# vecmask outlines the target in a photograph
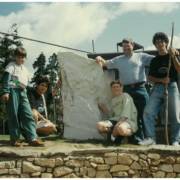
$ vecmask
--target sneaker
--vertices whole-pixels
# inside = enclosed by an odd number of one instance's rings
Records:
[[[174,141],[172,144],[172,146],[180,146],[179,142],[178,141]]]
[[[36,139],[31,141],[30,140],[29,145],[32,146],[36,147],[40,147],[44,146],[44,143],[41,141]]]
[[[146,145],[144,146],[151,145],[155,145],[156,144],[155,140],[149,137],[150,138],[147,138],[139,142],[139,145]]]

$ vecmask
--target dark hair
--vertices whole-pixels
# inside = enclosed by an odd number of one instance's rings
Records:
[[[14,52],[15,56],[22,56],[26,57],[27,55],[25,48],[21,47],[17,47]]]
[[[50,83],[50,81],[48,77],[46,76],[39,76],[41,77],[37,78],[36,83],[36,85],[38,85],[42,83],[46,83],[49,87]]]
[[[114,80],[116,81],[112,81],[110,84],[110,88],[111,87],[115,84],[119,84],[120,86],[124,86],[123,85],[120,80]]]
[[[166,44],[170,43],[169,42],[168,36],[163,32],[158,32],[154,34],[152,41],[155,46],[156,40],[161,40],[165,41]]]

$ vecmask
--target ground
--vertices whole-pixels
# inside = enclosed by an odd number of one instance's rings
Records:
[[[110,150],[117,149],[117,148],[123,151],[135,151],[133,150],[142,151],[155,150],[166,151],[170,151],[168,152],[175,151],[179,151],[180,147],[169,146],[163,145],[141,146],[128,144],[118,145],[107,145],[107,143],[100,141],[91,140],[87,141],[79,141],[79,142],[71,140],[60,139],[59,137],[55,136],[51,136],[42,138],[42,139],[45,143],[45,147],[32,147],[28,145],[28,144],[24,142],[24,146],[22,147],[13,147],[9,145],[9,137],[1,134],[0,139],[0,154],[4,154],[8,155],[9,154],[13,154],[19,156],[38,156],[43,154],[45,155],[50,154],[48,155],[59,153],[63,153],[63,154],[80,151],[92,151],[96,152],[106,150]]]

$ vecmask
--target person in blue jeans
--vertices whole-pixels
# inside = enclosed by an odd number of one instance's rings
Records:
[[[155,119],[160,110],[164,104],[164,99],[165,87],[167,84],[168,92],[168,116],[170,124],[171,130],[171,144],[175,146],[179,146],[180,138],[180,111],[179,107],[180,103],[180,98],[178,89],[177,84],[178,72],[180,72],[180,63],[177,58],[178,52],[177,50],[170,48],[168,52],[167,48],[169,40],[166,34],[162,32],[157,32],[153,37],[153,43],[158,51],[158,55],[151,61],[149,73],[149,80],[154,83],[154,86],[148,103],[145,108],[143,117],[144,117],[145,128],[146,132],[147,138],[140,143],[142,145],[149,145],[156,144],[155,123]],[[168,66],[171,60],[170,72],[168,77]]]
[[[110,60],[104,60],[101,56],[97,56],[96,59],[96,63],[97,63],[104,67],[107,67],[107,69],[117,69],[119,74],[119,79],[122,83],[124,86],[124,92],[128,93],[132,97],[138,113],[137,121],[138,125],[138,129],[137,131],[130,140],[130,143],[137,144],[144,139],[144,134],[145,132],[143,120],[143,111],[146,104],[148,100],[149,96],[145,87],[146,77],[145,70],[148,65],[149,67],[149,65],[151,61],[154,56],[144,53],[136,53],[133,51],[134,45],[134,41],[130,38],[126,38],[121,41],[122,46],[122,49],[124,54],[116,57]]]

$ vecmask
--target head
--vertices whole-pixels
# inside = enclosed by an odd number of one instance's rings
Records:
[[[133,40],[129,38],[126,38],[122,40],[121,45],[122,43],[122,48],[125,55],[129,56],[132,55],[133,50],[134,46]]]
[[[118,80],[116,81],[112,81],[110,84],[111,89],[113,97],[114,96],[118,96],[122,94],[123,92],[123,87],[122,83]]]
[[[16,49],[14,53],[15,55],[16,64],[20,65],[24,63],[24,59],[25,59],[27,55],[26,51],[23,47],[20,47],[16,48]]]
[[[40,95],[42,95],[46,93],[48,89],[50,82],[49,78],[46,76],[42,76],[38,78],[36,82],[36,92]]]
[[[154,34],[152,41],[155,46],[156,47],[158,51],[167,51],[167,47],[169,42],[168,36],[163,32],[158,32]]]

